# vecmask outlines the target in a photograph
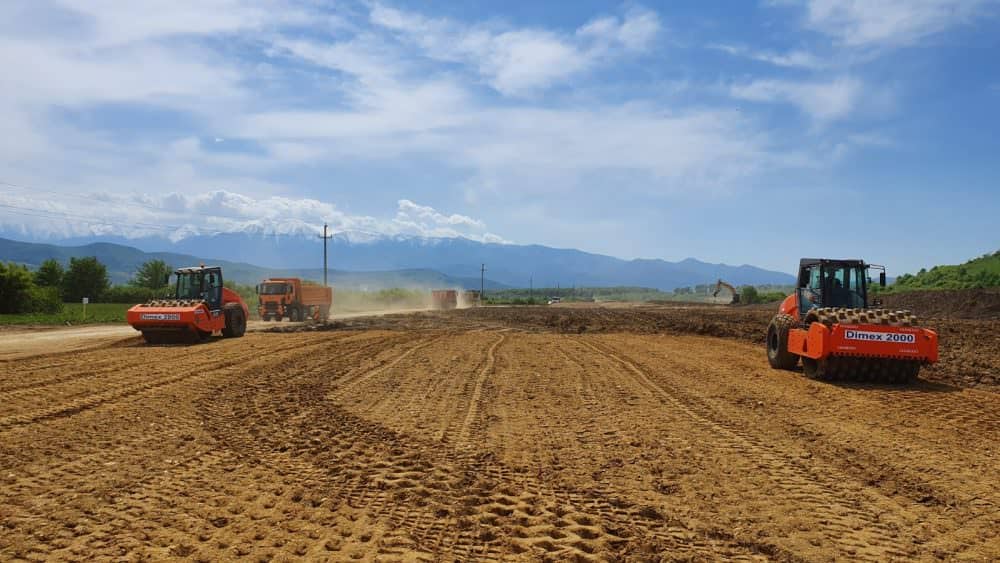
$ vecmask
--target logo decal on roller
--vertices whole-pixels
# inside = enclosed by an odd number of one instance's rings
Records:
[[[856,340],[872,342],[909,343],[916,343],[916,335],[911,333],[895,333],[877,332],[853,330],[845,330],[845,338],[849,340]]]
[[[141,320],[180,320],[180,314],[176,313],[146,313],[141,316]]]

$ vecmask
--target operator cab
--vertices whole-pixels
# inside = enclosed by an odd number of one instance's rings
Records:
[[[803,319],[810,309],[820,307],[838,307],[856,309],[867,308],[869,304],[868,297],[868,286],[872,283],[868,273],[868,269],[880,269],[879,285],[885,286],[885,266],[866,264],[860,260],[842,260],[810,259],[806,258],[800,261],[797,289],[799,312]]]
[[[181,300],[203,300],[207,303],[210,310],[220,310],[222,306],[222,295],[223,281],[222,272],[220,267],[183,268],[176,271],[177,280],[176,289],[176,299]]]

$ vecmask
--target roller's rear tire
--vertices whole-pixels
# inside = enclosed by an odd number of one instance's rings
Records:
[[[226,325],[223,329],[223,336],[228,338],[235,337],[241,337],[245,334],[246,328],[246,319],[242,309],[238,307],[229,307],[225,309],[225,315]]]
[[[788,370],[794,369],[799,360],[799,356],[788,351],[788,338],[789,330],[795,323],[794,317],[780,313],[774,317],[768,326],[767,335],[767,352],[768,360],[772,368]]]

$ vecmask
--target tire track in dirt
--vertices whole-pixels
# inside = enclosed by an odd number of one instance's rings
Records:
[[[749,549],[719,541],[712,548],[677,539],[631,538],[638,508],[630,513],[623,509],[613,524],[589,508],[596,502],[586,493],[575,498],[502,464],[489,452],[460,444],[444,445],[421,437],[401,434],[350,413],[327,398],[339,381],[356,369],[342,364],[340,373],[302,369],[290,380],[276,374],[262,374],[229,384],[209,411],[232,414],[207,425],[211,431],[245,436],[220,438],[249,462],[257,456],[260,466],[278,464],[292,474],[314,479],[310,495],[325,498],[332,509],[363,512],[372,524],[379,556],[390,556],[401,549],[426,554],[429,559],[498,560],[510,558],[599,560],[628,548],[674,549],[681,553],[748,555]],[[230,415],[250,424],[231,425]],[[315,363],[327,364],[325,351]],[[498,358],[499,346],[495,340],[494,361]],[[482,364],[473,373],[483,373]]]
[[[426,339],[402,353],[395,358],[373,369],[362,371],[345,381],[339,382],[337,387],[331,394],[331,398],[335,399],[347,394],[354,388],[361,384],[366,382],[395,367],[416,352],[431,345],[436,341],[445,337],[443,336],[438,336],[431,339]]]
[[[161,350],[165,347],[150,348],[139,338],[129,338],[105,344],[86,350],[75,350],[67,352],[59,352],[6,362],[0,361],[0,372],[12,367],[17,370],[0,382],[0,394],[22,392],[28,390],[41,390],[49,386],[124,372],[121,358],[113,353],[119,349],[126,348],[137,350]],[[53,359],[66,357],[67,361],[53,361]],[[61,367],[67,373],[51,374],[60,370]],[[203,345],[210,347],[219,343],[213,342]],[[182,346],[170,347],[178,351]]]
[[[17,372],[13,376],[0,382],[0,393],[9,393],[29,389],[37,389],[49,385],[109,372],[121,367],[116,364],[117,359],[109,359],[102,361],[96,359],[88,363],[85,370],[72,372],[80,367],[79,361],[75,359],[63,362],[38,361],[35,366],[22,361],[17,364]],[[59,368],[65,368],[70,372],[45,379],[44,376]],[[31,378],[36,375],[40,375],[44,378],[36,381]]]
[[[474,388],[471,395],[464,419],[457,433],[456,439],[460,443],[466,443],[473,423],[482,408],[480,404],[482,394],[483,386],[489,374],[493,371],[496,359],[496,351],[502,345],[507,335],[502,331],[500,331],[499,337],[488,349],[486,355],[486,359],[482,368],[476,376]]]
[[[15,468],[23,477],[5,481],[2,496],[14,512],[7,518],[0,509],[0,524],[25,526],[30,530],[37,530],[40,524],[56,521],[55,530],[72,530],[72,539],[63,538],[50,545],[52,550],[77,550],[59,558],[77,559],[101,554],[121,558],[126,545],[141,552],[148,548],[151,535],[170,533],[171,518],[188,518],[187,514],[205,512],[203,502],[192,498],[192,483],[226,483],[223,477],[237,465],[228,453],[197,441],[189,442],[202,426],[190,421],[184,429],[178,428],[177,421],[164,425],[154,416],[154,423],[137,425],[126,422],[113,448],[101,447],[92,453],[61,451],[63,459],[54,459],[52,468],[29,465]],[[328,347],[329,341],[279,347],[248,360],[244,365],[212,370],[204,377],[189,382],[175,392],[187,396],[213,397],[232,375],[258,370],[307,365],[302,359],[316,355],[314,350]],[[142,405],[127,403],[116,405],[115,414],[103,417],[117,423],[128,410],[138,414],[163,404],[163,400],[153,397]],[[189,445],[164,458],[128,463],[129,458],[137,452],[155,452],[176,441]],[[56,509],[56,504],[68,494],[83,501],[82,508]],[[84,437],[93,435],[101,427],[91,422],[76,422]],[[209,537],[218,530],[206,518],[198,535]],[[56,489],[40,489],[43,483],[36,475],[42,475],[58,484]],[[185,553],[179,553],[153,552],[152,559],[174,558]],[[93,478],[103,473],[107,484],[93,488]],[[74,423],[69,418],[54,423],[64,427]],[[148,522],[163,522],[164,529],[151,528]],[[102,413],[92,410],[87,418],[93,420]],[[180,410],[187,410],[189,402],[178,403]],[[150,507],[152,496],[161,508]],[[152,467],[165,465],[167,469],[151,471]],[[137,535],[147,538],[147,542],[136,542]],[[178,515],[178,504],[187,506]],[[43,494],[31,494],[32,490],[43,490]]]
[[[71,400],[65,403],[60,403],[22,414],[0,417],[0,433],[18,426],[27,425],[45,420],[72,416],[108,403],[124,399],[188,380],[203,374],[196,371],[173,376],[162,377],[142,382],[127,383]],[[238,358],[233,358],[226,361],[210,364],[205,368],[220,369],[239,364],[242,361]]]
[[[908,554],[898,549],[899,542],[886,522],[885,505],[892,505],[891,500],[883,498],[873,499],[870,494],[859,497],[858,492],[843,485],[843,481],[834,480],[828,468],[811,468],[781,452],[772,450],[749,433],[718,422],[712,410],[693,397],[674,389],[660,386],[638,365],[618,352],[588,339],[580,342],[597,353],[605,355],[630,373],[650,392],[689,418],[705,432],[706,440],[718,443],[720,447],[756,461],[758,469],[787,492],[787,498],[808,507],[813,517],[824,523],[824,530],[831,548],[836,548],[841,557],[878,561],[887,558],[906,558]],[[875,501],[876,505],[862,509],[856,508],[861,503],[867,504]],[[863,527],[859,531],[851,520],[863,522]]]
[[[738,537],[729,531],[716,527],[694,526],[656,507],[642,504],[635,506],[635,502],[619,484],[623,482],[609,476],[614,469],[623,465],[622,452],[605,454],[605,444],[618,445],[630,439],[622,427],[623,413],[632,408],[629,404],[630,392],[613,378],[600,380],[599,386],[588,365],[581,358],[592,349],[572,338],[563,337],[554,348],[579,377],[576,383],[576,391],[586,409],[576,415],[582,429],[575,432],[582,446],[571,452],[581,459],[569,461],[572,465],[584,459],[602,459],[606,462],[591,475],[596,483],[584,491],[568,486],[559,487],[572,499],[590,498],[590,505],[603,516],[612,520],[626,519],[636,523],[650,536],[666,543],[681,541],[699,546],[707,552],[718,549],[720,544],[747,548],[760,557],[794,562],[801,559],[785,548],[758,538]],[[671,451],[681,451],[688,442],[668,435],[666,439],[672,443]],[[576,347],[574,355],[566,351],[568,346]],[[730,552],[725,558],[739,558],[738,554]]]
[[[502,484],[499,500],[479,493],[480,509],[495,515],[517,515],[515,521],[504,526],[512,552],[542,559],[581,560],[616,558],[628,553],[653,553],[666,551],[682,558],[724,558],[732,560],[750,560],[760,553],[768,553],[779,559],[794,560],[769,546],[741,543],[723,535],[702,536],[684,527],[679,521],[642,506],[638,506],[614,494],[610,487],[589,487],[579,490],[508,467],[485,447],[486,440],[471,440],[471,430],[483,431],[470,423],[463,439],[455,441],[445,454],[451,466],[474,468],[473,475],[486,477],[484,487],[496,492],[496,484]],[[488,355],[484,367],[477,371],[477,380],[493,386],[494,378],[485,378],[497,362],[497,354]],[[463,557],[484,556],[474,551],[474,543],[460,537],[458,555]],[[524,507],[524,498],[511,514],[513,491],[530,491],[528,505]],[[559,442],[550,429],[541,433],[549,437],[535,445],[538,450]],[[467,400],[470,410],[479,403],[474,392]],[[543,398],[543,388],[539,387],[533,394]],[[490,347],[495,353],[502,339]],[[495,379],[502,379],[504,374],[500,371]]]
[[[135,371],[119,369],[114,375],[80,389],[70,388],[68,400],[38,407],[32,399],[27,405],[31,410],[0,417],[0,433],[12,428],[50,419],[72,416],[103,405],[142,394],[213,372],[245,363],[245,352],[234,344],[222,350],[213,350],[219,355],[205,364],[198,357],[189,357],[179,365],[174,365],[176,358],[169,359],[165,365],[138,376]],[[8,406],[18,404],[18,394],[0,394]],[[81,380],[75,379],[60,383],[84,384],[90,379],[109,374],[105,372],[86,377]]]
[[[703,397],[711,397],[715,413],[730,423],[751,424],[784,451],[806,451],[815,461],[831,466],[851,481],[896,501],[908,514],[913,541],[926,553],[961,553],[1000,537],[1000,469],[995,460],[995,445],[1000,437],[1000,427],[989,424],[1000,412],[997,394],[973,389],[960,390],[924,383],[911,386],[864,385],[832,385],[814,382],[773,371],[748,357],[741,348],[713,351],[712,357],[704,357],[706,343],[693,338],[672,341],[670,352],[642,356],[644,362],[654,362],[660,376],[680,386],[689,381],[702,381],[696,392]],[[655,336],[634,341],[617,340],[634,352],[659,347]],[[957,428],[945,421],[956,416],[968,425]],[[766,402],[767,408],[747,410],[746,405]],[[854,413],[850,422],[838,416],[844,412]],[[786,377],[792,378],[786,383],[777,380]],[[985,424],[969,419],[982,418]]]

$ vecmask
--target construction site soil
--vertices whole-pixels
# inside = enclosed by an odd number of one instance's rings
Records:
[[[941,331],[943,361],[909,386],[827,383],[768,368],[761,341],[772,308],[661,307],[487,308],[354,319],[314,327],[281,327],[190,347],[145,345],[135,336],[95,346],[0,360],[0,560],[134,560],[523,561],[826,560],[1000,559],[1000,393],[996,393],[1000,321],[932,318],[926,324]]]

